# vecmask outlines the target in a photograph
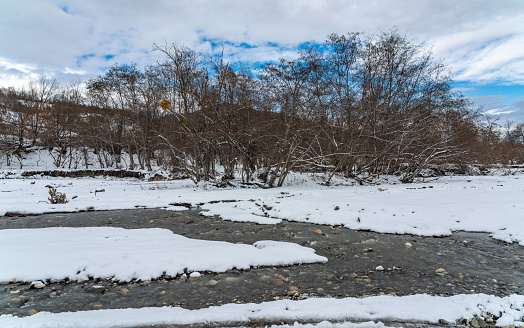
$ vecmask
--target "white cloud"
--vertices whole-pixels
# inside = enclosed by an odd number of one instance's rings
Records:
[[[41,71],[57,76],[69,76],[71,72],[87,76],[97,73],[114,63],[153,63],[160,58],[159,54],[148,52],[154,42],[176,42],[196,49],[210,50],[210,39],[230,41],[224,50],[239,60],[263,61],[276,59],[281,56],[295,56],[291,49],[299,43],[309,41],[322,42],[328,34],[361,31],[371,33],[387,30],[395,26],[416,42],[424,42],[433,49],[436,56],[446,58],[454,70],[458,80],[476,80],[482,82],[500,80],[510,83],[524,83],[524,2],[518,0],[480,1],[470,2],[450,0],[438,1],[398,0],[387,1],[371,0],[367,1],[313,0],[302,1],[284,0],[251,1],[247,0],[142,1],[120,0],[109,1],[38,0],[16,1],[0,0],[2,11],[0,18],[0,57],[29,69],[25,76],[8,73],[5,68],[0,70],[0,84],[7,85],[16,79],[24,80]],[[258,46],[250,49],[236,46],[242,43]],[[281,47],[272,47],[269,43],[276,43]]]

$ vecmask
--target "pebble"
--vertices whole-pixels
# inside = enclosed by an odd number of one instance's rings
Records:
[[[280,285],[284,284],[284,281],[280,279],[272,279],[271,282],[276,285]]]
[[[129,291],[129,289],[125,288],[123,288],[118,291],[117,292],[118,294],[123,295],[127,294]]]
[[[32,309],[28,311],[28,316],[31,316],[37,313],[38,313],[38,311],[34,309]]]
[[[378,266],[374,269],[377,271],[384,271],[385,270],[383,266]]]
[[[440,269],[436,269],[435,272],[438,273],[442,273],[442,274],[446,273],[446,270],[442,268],[438,268]]]
[[[223,279],[224,282],[229,283],[237,283],[241,282],[242,278],[238,277],[227,277]]]
[[[30,284],[30,288],[41,289],[45,287],[47,285],[41,281],[34,281]]]
[[[219,283],[217,282],[219,281],[212,279],[210,280],[209,280],[207,284],[210,286],[214,286]]]
[[[91,307],[94,309],[102,309],[103,307],[103,305],[99,303],[94,303],[96,304],[92,304]]]
[[[407,242],[404,244],[405,247],[410,248],[413,246],[411,243]]]
[[[352,278],[356,278],[359,276],[357,274],[353,272],[353,274],[352,272],[349,276]]]
[[[184,274],[178,279],[182,282],[188,281],[187,280],[187,276],[188,275]]]
[[[294,286],[290,286],[288,289],[289,291],[294,292],[298,292],[298,287]]]

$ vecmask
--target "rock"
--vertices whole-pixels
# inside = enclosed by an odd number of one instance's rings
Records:
[[[472,327],[477,328],[483,328],[487,327],[486,323],[480,318],[478,318],[474,317],[471,321],[470,323]]]
[[[96,285],[86,288],[87,293],[88,292],[97,293],[103,294],[106,290],[104,286],[100,285]]]
[[[25,303],[29,301],[29,298],[25,297],[17,297],[8,301],[9,304],[13,307],[20,307],[24,305]]]
[[[128,293],[129,291],[129,289],[125,288],[123,288],[119,290],[115,293],[121,294],[119,295],[124,295]]]
[[[321,229],[318,229],[314,230],[314,232],[320,235],[323,235],[324,234],[322,230]]]
[[[182,274],[180,278],[178,279],[182,282],[188,281],[187,280],[187,276],[186,274]]]
[[[34,309],[32,309],[28,311],[28,316],[31,316],[37,313],[38,313],[38,311]]]
[[[349,276],[352,278],[356,278],[359,276],[355,273],[351,273]]]
[[[280,285],[284,284],[284,281],[280,279],[272,279],[271,282],[276,285]]]
[[[340,207],[339,206],[335,206],[334,210],[336,211],[340,209]]]
[[[209,280],[207,284],[210,286],[214,286],[219,283],[217,282],[219,281],[212,279],[210,280]]]
[[[377,271],[384,271],[385,270],[383,266],[378,266],[374,269]]]
[[[227,277],[223,279],[224,282],[229,283],[238,283],[242,281],[242,278],[238,277]]]
[[[291,286],[287,289],[291,292],[298,292],[298,287],[294,286]]]
[[[442,268],[438,268],[440,269],[435,270],[436,273],[445,274],[446,272],[446,270]]]
[[[324,289],[322,288],[318,288],[315,290],[319,293],[323,293],[324,291]]]
[[[260,278],[262,280],[268,280],[272,278],[268,275],[261,275]]]
[[[91,307],[94,309],[102,309],[103,307],[103,305],[99,303],[94,303],[96,304],[92,304]]]
[[[198,281],[201,279],[201,274],[198,272],[192,272],[189,277],[189,280],[193,282]]]
[[[30,288],[39,289],[41,289],[45,287],[47,285],[41,281],[34,281],[30,284]]]
[[[411,243],[407,242],[404,244],[405,247],[410,248],[413,246]]]

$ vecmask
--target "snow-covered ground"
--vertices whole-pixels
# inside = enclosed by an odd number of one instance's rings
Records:
[[[206,215],[219,215],[226,220],[249,221],[264,224],[276,224],[283,219],[329,225],[342,225],[348,228],[388,233],[403,233],[429,236],[448,235],[458,230],[492,233],[495,238],[524,245],[524,173],[504,176],[458,176],[444,177],[430,182],[409,184],[386,184],[375,186],[338,186],[328,187],[320,185],[307,176],[295,175],[285,187],[270,189],[249,189],[238,186],[225,189],[216,188],[208,184],[195,185],[188,180],[149,182],[132,179],[126,180],[95,178],[69,179],[65,178],[17,179],[0,179],[0,216],[10,211],[28,214],[52,212],[69,212],[89,210],[132,209],[138,207],[163,207],[176,210],[181,208],[170,204],[187,203],[200,204]],[[69,202],[65,204],[49,204],[48,186],[56,188],[60,192],[65,193]]]
[[[332,187],[320,185],[310,176],[294,175],[285,187],[272,189],[242,188],[238,185],[223,189],[204,183],[196,186],[189,180],[149,182],[132,179],[86,178],[21,178],[0,180],[0,215],[12,212],[26,214],[162,207],[168,210],[182,210],[181,204],[186,203],[201,207],[203,215],[218,215],[227,220],[256,222],[262,224],[274,224],[286,220],[332,225],[388,233],[405,233],[429,236],[448,235],[457,230],[488,232],[495,238],[524,245],[524,173],[504,176],[453,176],[423,183],[405,184],[385,184],[373,186],[349,186],[343,181]],[[84,279],[89,276],[113,278],[117,280],[150,279],[164,274],[175,275],[187,271],[224,271],[232,267],[243,268],[258,265],[277,265],[325,261],[311,249],[289,243],[262,241],[251,246],[189,239],[162,229],[78,228],[48,228],[42,229],[0,230],[0,280],[9,281],[15,279],[25,281],[52,279]],[[233,304],[196,310],[171,307],[88,311],[71,313],[40,313],[22,318],[5,315],[0,316],[0,327],[127,327],[136,325],[247,322],[254,320],[265,322],[319,322],[323,320],[342,322],[336,325],[325,321],[311,326],[297,323],[293,327],[383,328],[381,321],[419,321],[436,323],[441,319],[449,322],[492,314],[498,317],[497,326],[520,325],[524,314],[524,296],[517,295],[501,298],[481,294],[444,297],[417,295],[400,297],[382,296],[364,298],[287,300],[256,304]],[[67,204],[49,204],[49,186],[67,195]],[[361,324],[353,321],[375,320]]]
[[[0,316],[0,326],[32,328],[41,327],[82,327],[86,328],[105,327],[129,327],[141,325],[166,324],[179,324],[184,325],[210,323],[235,323],[240,324],[255,320],[259,322],[281,322],[285,321],[318,322],[323,320],[336,321],[360,321],[369,320],[422,322],[437,323],[441,320],[454,324],[458,320],[464,319],[471,320],[474,316],[487,317],[491,314],[500,317],[495,324],[500,327],[512,325],[524,327],[524,322],[520,321],[524,314],[524,296],[514,295],[502,298],[480,294],[476,295],[460,295],[449,297],[442,297],[426,295],[416,295],[399,297],[389,296],[378,296],[363,298],[351,298],[337,299],[315,298],[298,301],[282,300],[256,304],[232,304],[195,310],[190,310],[174,307],[103,310],[59,313],[40,312],[32,316],[21,318],[6,315]],[[362,328],[369,327],[378,328],[384,325],[369,323],[358,325],[348,323],[340,327]],[[326,322],[318,327],[338,327]]]
[[[90,277],[97,278],[111,278],[117,281],[129,281],[133,279],[148,280],[160,277],[164,274],[173,277],[188,271],[197,274],[201,271],[223,272],[232,268],[247,269],[254,266],[285,265],[303,263],[326,262],[326,258],[315,254],[313,249],[287,242],[259,241],[253,245],[237,244],[215,241],[196,240],[177,235],[166,229],[127,229],[110,227],[62,228],[55,227],[40,229],[12,229],[0,230],[0,282],[44,280],[86,280]]]

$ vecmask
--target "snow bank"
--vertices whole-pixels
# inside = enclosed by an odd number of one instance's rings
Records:
[[[371,186],[343,186],[325,187],[309,181],[274,189],[245,189],[241,188],[219,189],[203,184],[197,187],[189,181],[150,182],[101,179],[0,179],[0,215],[10,212],[26,213],[71,212],[89,209],[97,210],[128,209],[140,207],[177,209],[172,204],[185,203],[200,204],[206,215],[218,215],[227,220],[256,222],[262,224],[275,224],[285,220],[331,225],[342,225],[348,228],[388,233],[411,234],[427,236],[443,236],[459,230],[492,233],[495,238],[524,245],[524,173],[506,176],[444,177],[436,181],[423,183]],[[48,195],[46,186],[56,187],[58,191],[66,193],[69,203],[55,205],[46,203]]]
[[[252,266],[287,265],[302,263],[327,262],[326,258],[315,254],[315,250],[291,243],[270,241],[259,241],[253,245],[233,244],[225,242],[197,240],[174,234],[170,230],[156,228],[150,229],[128,229],[109,227],[83,228],[8,229],[0,231],[0,281],[10,281],[14,279],[18,281],[77,279],[100,278],[110,278],[121,281],[128,281],[134,279],[147,280],[159,277],[164,273],[171,276],[184,273],[184,270],[222,272],[232,268],[247,269]]]
[[[291,325],[284,324],[282,325],[271,325],[271,328],[387,328],[382,322],[378,322],[370,321],[359,323],[346,322],[338,323],[332,323],[328,321],[323,321],[316,324],[304,324],[297,322]]]
[[[105,327],[129,327],[142,325],[175,324],[186,325],[204,323],[247,323],[251,321],[266,322],[298,321],[303,322],[336,321],[353,320],[357,321],[372,320],[437,323],[442,320],[452,323],[462,319],[471,319],[475,316],[481,317],[490,313],[500,317],[497,321],[497,326],[515,325],[524,326],[522,319],[524,315],[524,296],[514,295],[502,298],[481,294],[446,297],[431,296],[426,294],[400,297],[389,296],[379,296],[364,298],[322,299],[309,299],[298,301],[284,300],[255,304],[232,304],[195,310],[190,310],[174,307],[102,310],[59,313],[42,312],[28,317],[20,318],[9,315],[0,316],[0,327],[82,327],[86,328]],[[369,323],[358,325],[348,323],[348,327],[362,328],[367,327],[384,327],[378,325],[374,326]],[[325,322],[321,327],[336,327]]]

